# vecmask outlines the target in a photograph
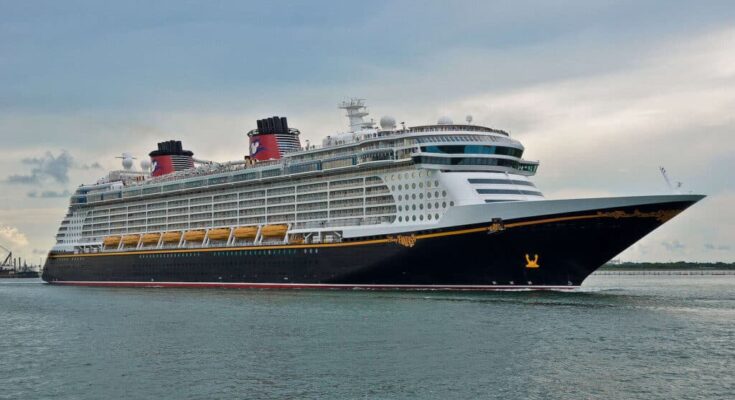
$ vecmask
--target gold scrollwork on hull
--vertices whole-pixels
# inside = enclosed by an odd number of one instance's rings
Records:
[[[655,218],[660,222],[665,222],[671,219],[680,213],[683,210],[660,210],[649,212],[642,212],[637,209],[631,213],[627,213],[621,210],[617,211],[605,212],[597,212],[597,216],[602,217],[618,219],[623,218]]]
[[[488,231],[491,233],[493,233],[501,231],[505,229],[503,225],[500,223],[493,223],[488,227]]]
[[[487,229],[489,234],[505,230],[505,226],[502,219],[498,218],[493,218],[491,222],[491,224]]]
[[[416,237],[415,233],[410,235],[398,235],[395,237],[391,237],[393,236],[388,237],[388,240],[394,243],[396,243],[404,247],[406,247],[410,248],[415,246],[416,242]]]

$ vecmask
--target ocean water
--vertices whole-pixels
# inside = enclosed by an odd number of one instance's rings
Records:
[[[92,288],[49,286],[34,280],[0,280],[0,399],[303,399],[719,399],[735,399],[735,276],[592,276],[578,292],[494,292],[490,293],[145,289]]]

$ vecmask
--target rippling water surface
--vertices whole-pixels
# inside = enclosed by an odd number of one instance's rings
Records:
[[[0,398],[26,399],[39,398],[69,399],[150,398],[199,399],[225,398],[440,399],[505,398],[534,399],[698,399],[735,398],[735,276],[592,276],[578,292],[500,292],[486,293],[139,289],[89,288],[48,286],[35,280],[0,280]]]

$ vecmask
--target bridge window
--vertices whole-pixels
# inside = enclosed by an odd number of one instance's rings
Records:
[[[421,146],[422,153],[423,152],[446,154],[492,154],[512,156],[520,158],[522,156],[523,150],[511,147],[502,146],[480,145],[433,145],[431,146]]]
[[[472,165],[481,166],[496,166],[507,167],[517,169],[519,165],[518,161],[506,159],[486,158],[460,157],[462,158],[437,157],[431,156],[418,156],[414,158],[415,163],[420,164],[454,165],[461,165],[468,166]],[[529,171],[534,172],[529,169],[524,169],[524,171]]]

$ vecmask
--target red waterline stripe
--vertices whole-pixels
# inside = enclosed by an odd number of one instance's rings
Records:
[[[289,283],[244,283],[237,282],[233,283],[217,282],[147,282],[125,281],[53,281],[49,284],[102,287],[139,287],[158,288],[162,287],[183,288],[210,288],[267,289],[341,289],[345,290],[353,289],[388,290],[460,290],[477,291],[529,289],[538,290],[573,290],[579,286],[545,285],[412,285],[390,284],[311,284]]]

